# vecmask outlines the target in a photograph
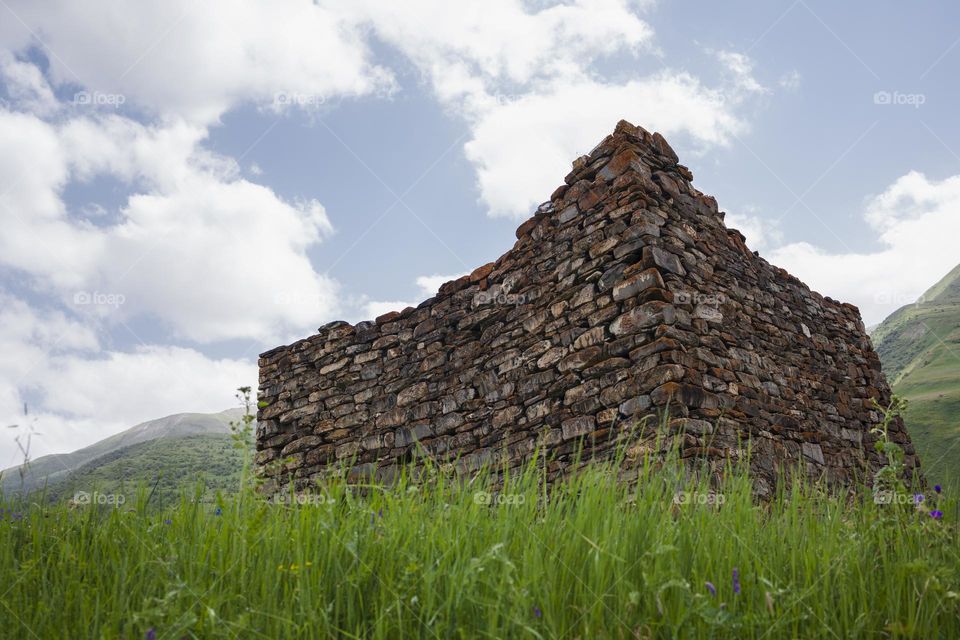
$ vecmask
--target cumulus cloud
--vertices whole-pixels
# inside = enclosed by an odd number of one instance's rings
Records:
[[[5,88],[8,102],[19,110],[23,110],[42,115],[48,115],[56,112],[60,107],[52,89],[40,70],[34,64],[17,59],[11,52],[0,49],[0,83]]]
[[[124,96],[125,103],[161,117],[185,118],[196,123],[212,123],[231,107],[248,101],[274,108],[278,94],[322,97],[364,95],[393,88],[391,72],[372,63],[364,34],[349,22],[349,16],[333,2],[249,0],[245,2],[173,0],[157,3],[96,3],[61,0],[39,3],[28,0],[10,0],[3,5],[6,15],[0,28],[0,45],[13,52],[40,45],[49,57],[50,74],[55,83],[79,86],[89,91]],[[290,108],[300,103],[290,100]]]
[[[120,116],[72,119],[57,127],[30,115],[0,111],[0,182],[11,185],[0,197],[0,217],[6,230],[0,241],[0,262],[33,276],[39,286],[55,290],[68,305],[81,297],[75,313],[113,314],[119,320],[140,314],[156,316],[181,337],[200,342],[237,338],[272,340],[293,329],[309,327],[337,309],[337,283],[315,271],[305,252],[333,230],[322,204],[314,200],[292,202],[282,199],[268,187],[243,180],[233,160],[205,152],[199,145],[205,136],[204,128],[182,123],[147,126]],[[113,224],[92,225],[61,202],[63,186],[70,180],[87,181],[103,174],[125,182],[134,190]],[[83,296],[96,292],[123,298],[122,304],[94,305]]]
[[[53,286],[66,288],[78,286],[83,279],[76,270],[87,271],[91,263],[90,256],[97,251],[97,239],[90,229],[72,224],[66,214],[66,206],[59,197],[69,178],[69,167],[55,128],[31,115],[0,110],[0,221],[4,230],[0,237],[0,264],[44,276]]]
[[[866,228],[873,231],[882,246],[879,251],[831,253],[808,243],[791,243],[770,252],[770,261],[794,273],[814,289],[838,299],[859,305],[867,325],[877,323],[899,307],[913,302],[957,264],[956,238],[960,236],[960,175],[937,181],[921,173],[913,171],[898,179],[882,193],[869,202],[864,214]]]
[[[379,37],[398,49],[415,64],[442,103],[467,119],[473,133],[464,150],[476,169],[481,200],[493,216],[524,217],[549,194],[567,172],[569,160],[590,150],[622,117],[664,133],[682,135],[700,149],[723,143],[746,126],[734,113],[744,94],[762,90],[752,76],[752,63],[746,55],[726,52],[720,56],[731,77],[722,91],[708,87],[690,73],[669,70],[624,80],[608,80],[598,70],[598,64],[616,54],[631,59],[656,52],[653,29],[637,13],[651,3],[633,3],[623,0],[582,0],[546,6],[512,0],[496,3],[471,0],[452,5],[441,0],[418,0],[389,8],[374,0],[362,0],[351,5],[357,19],[369,22]]]
[[[662,72],[651,77],[618,85],[588,80],[559,85],[544,93],[533,93],[488,111],[475,125],[472,139],[466,145],[466,155],[476,166],[481,194],[492,215],[522,217],[529,215],[531,209],[547,198],[569,171],[571,159],[587,152],[608,133],[619,119],[624,118],[667,135],[685,133],[703,147],[726,143],[730,136],[741,131],[745,125],[731,112],[720,91],[705,87],[697,78],[685,73]]]
[[[652,43],[653,29],[630,9],[630,3],[619,0],[579,0],[531,9],[530,3],[514,0],[492,3],[476,0],[451,3],[440,0],[418,0],[389,4],[373,0],[356,0],[350,9],[358,20],[369,21],[380,37],[402,51],[428,77],[438,96],[445,102],[456,101],[474,111],[482,111],[496,104],[512,86],[525,92],[531,83],[584,74],[585,67],[598,58],[624,50],[636,50]]]

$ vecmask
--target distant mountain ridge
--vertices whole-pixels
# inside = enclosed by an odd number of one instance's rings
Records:
[[[871,334],[877,351],[883,361],[884,369],[891,384],[895,385],[913,368],[922,362],[921,355],[939,347],[949,346],[949,339],[960,327],[960,264],[921,296],[916,303],[901,307],[874,329]]]
[[[69,481],[72,475],[82,468],[89,470],[96,467],[98,461],[106,462],[116,458],[118,453],[133,450],[139,445],[160,440],[175,441],[190,437],[207,436],[229,440],[230,423],[242,420],[243,410],[238,408],[210,414],[196,413],[183,413],[145,422],[93,444],[68,454],[54,454],[31,460],[21,481],[20,466],[4,470],[2,480],[3,493],[23,491],[29,493],[45,486],[52,488]]]
[[[919,452],[926,476],[933,482],[949,481],[960,488],[960,264],[920,297],[916,303],[900,308],[870,333],[894,392],[910,400],[910,407],[905,417],[907,427]]]

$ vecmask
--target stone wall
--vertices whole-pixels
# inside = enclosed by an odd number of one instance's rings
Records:
[[[441,287],[437,295],[417,306],[354,325],[336,321],[320,328],[317,335],[261,354],[257,461],[270,491],[290,482],[303,489],[333,464],[350,465],[355,473],[387,476],[420,453],[455,462],[465,472],[489,462],[518,468],[542,445],[548,450],[550,475],[564,472],[582,443],[585,459],[610,452],[618,436],[647,416],[654,422],[668,405],[681,454],[721,462],[743,456],[748,442],[752,448],[751,467],[760,493],[768,493],[781,466],[799,464],[812,477],[846,485],[880,464],[868,430],[881,419],[870,401],[888,402],[891,395],[857,309],[810,291],[802,282],[749,251],[740,232],[725,228],[715,200],[691,187],[692,175],[660,135],[623,122],[591,153],[576,160],[563,185],[517,231],[517,244],[499,259]],[[919,464],[900,420],[893,425],[893,438],[906,448],[909,467]]]

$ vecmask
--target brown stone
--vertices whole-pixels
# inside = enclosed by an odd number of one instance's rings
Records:
[[[613,291],[613,296],[615,300],[620,301],[634,296],[641,291],[653,287],[663,289],[665,285],[658,269],[650,268],[630,277],[614,286]]]
[[[562,423],[561,428],[563,440],[567,440],[588,434],[595,429],[595,418],[591,416],[583,416],[566,420]]]
[[[381,325],[393,321],[400,317],[400,311],[392,311],[379,316],[375,320],[376,324]]]
[[[488,276],[492,272],[496,264],[491,262],[476,269],[470,274],[470,281],[474,283],[480,282]]]
[[[674,307],[669,303],[653,301],[633,309],[618,317],[610,326],[610,331],[615,337],[644,330],[662,324],[672,324],[675,319]]]

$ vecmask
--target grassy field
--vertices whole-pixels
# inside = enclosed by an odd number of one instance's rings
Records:
[[[0,524],[1,636],[5,638],[639,638],[960,638],[960,543],[957,536],[958,501],[931,492],[922,505],[874,504],[873,500],[830,497],[797,485],[767,505],[754,502],[747,479],[735,473],[714,489],[690,481],[672,464],[655,470],[647,466],[635,488],[616,481],[612,466],[594,465],[545,493],[535,466],[492,493],[482,477],[469,484],[439,477],[424,485],[367,486],[360,492],[334,480],[303,502],[271,503],[250,493],[206,501],[183,498],[179,505],[159,512],[146,506],[146,488],[119,506],[93,503],[73,508],[41,501],[5,505]],[[929,515],[932,507],[944,513],[941,520]]]

